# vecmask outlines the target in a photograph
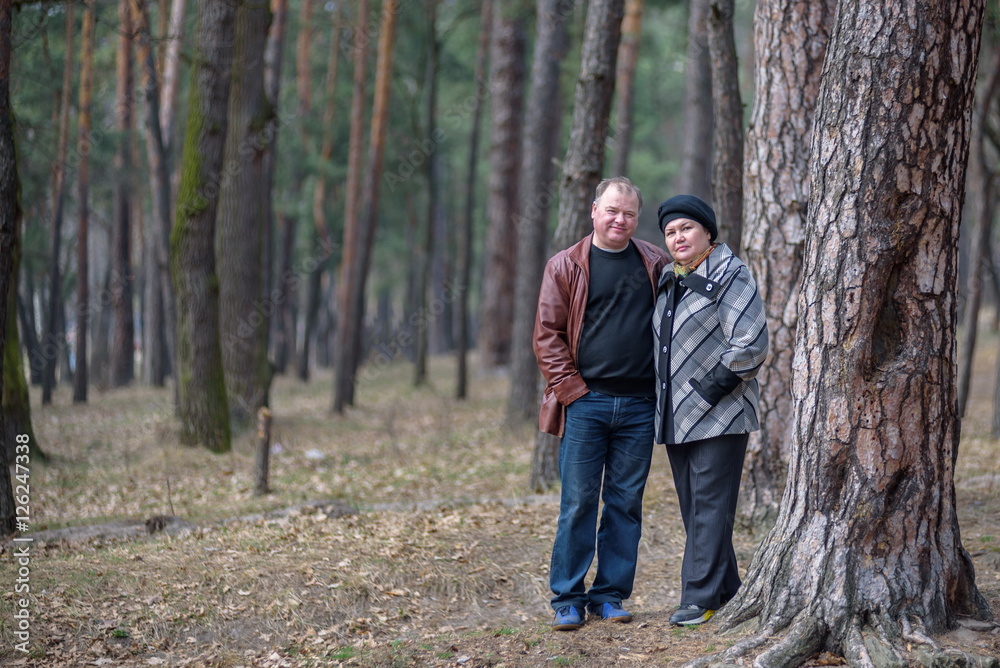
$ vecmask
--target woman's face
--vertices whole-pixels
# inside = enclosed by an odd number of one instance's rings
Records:
[[[686,218],[679,218],[668,222],[664,229],[664,236],[666,248],[675,262],[683,265],[689,263],[707,250],[711,244],[710,235],[707,229],[696,221]]]

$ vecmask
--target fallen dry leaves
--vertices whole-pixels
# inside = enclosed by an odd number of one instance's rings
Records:
[[[558,502],[556,495],[532,496],[525,492],[534,433],[510,433],[502,427],[505,384],[496,378],[476,384],[472,400],[462,404],[446,398],[450,389],[411,390],[407,366],[392,367],[359,393],[358,407],[339,419],[329,415],[330,380],[326,375],[308,385],[280,378],[274,389],[272,496],[253,497],[253,433],[238,438],[233,453],[220,456],[179,445],[173,432],[169,391],[137,388],[103,394],[87,406],[73,406],[65,392],[34,416],[39,440],[53,457],[52,465],[32,467],[34,528],[46,529],[113,520],[142,520],[157,514],[178,516],[193,523],[191,528],[130,540],[95,538],[34,545],[31,579],[31,651],[27,656],[12,649],[12,586],[2,586],[0,663],[24,666],[202,666],[206,667],[393,666],[605,666],[672,665],[725,648],[737,638],[719,635],[714,624],[678,630],[667,623],[676,599],[683,539],[665,455],[657,451],[648,489],[632,624],[589,623],[576,633],[549,633],[547,572]],[[959,490],[963,537],[973,556],[980,588],[1000,614],[1000,487],[979,483],[999,473],[994,440],[973,436],[963,441],[958,478],[979,482]],[[451,362],[435,360],[431,370],[437,387],[450,388]],[[985,631],[969,635],[990,651],[1000,654],[1000,635]],[[738,534],[738,551],[745,567],[755,546],[750,535]],[[0,582],[12,583],[14,568],[8,552],[0,562]],[[809,665],[839,665],[840,657],[820,654]],[[966,421],[967,434],[988,433],[974,418]]]

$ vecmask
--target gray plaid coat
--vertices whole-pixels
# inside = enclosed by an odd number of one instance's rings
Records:
[[[758,412],[758,385],[755,377],[768,352],[768,336],[763,306],[754,281],[747,268],[725,244],[719,244],[692,274],[683,278],[676,277],[671,263],[661,271],[652,326],[656,343],[657,402],[655,443],[683,443],[727,434],[746,433],[759,429]],[[676,296],[678,289],[683,289],[678,302]]]

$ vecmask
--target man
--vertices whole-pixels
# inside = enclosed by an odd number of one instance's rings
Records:
[[[546,384],[539,416],[540,430],[562,437],[560,448],[561,505],[550,570],[554,630],[575,630],[583,624],[587,613],[618,622],[632,621],[622,602],[631,596],[641,529],[642,497],[651,459],[654,433],[655,383],[651,321],[659,272],[670,261],[666,253],[652,244],[633,239],[643,199],[638,188],[622,176],[600,182],[592,208],[593,233],[548,260],[542,282],[534,331],[534,350]],[[596,535],[597,573],[588,592],[584,581],[595,554]],[[604,505],[599,531],[596,526],[603,485]]]

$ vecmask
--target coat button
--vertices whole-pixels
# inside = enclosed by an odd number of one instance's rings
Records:
[[[712,283],[708,283],[706,286],[706,290],[710,292],[713,288],[714,287]]]
[[[662,383],[661,384],[661,389],[666,389],[666,383],[664,382]]]
[[[662,353],[666,354],[668,350],[666,346],[663,346],[662,349]]]
[[[672,310],[667,310],[666,315],[667,319],[668,318],[672,317]]]

